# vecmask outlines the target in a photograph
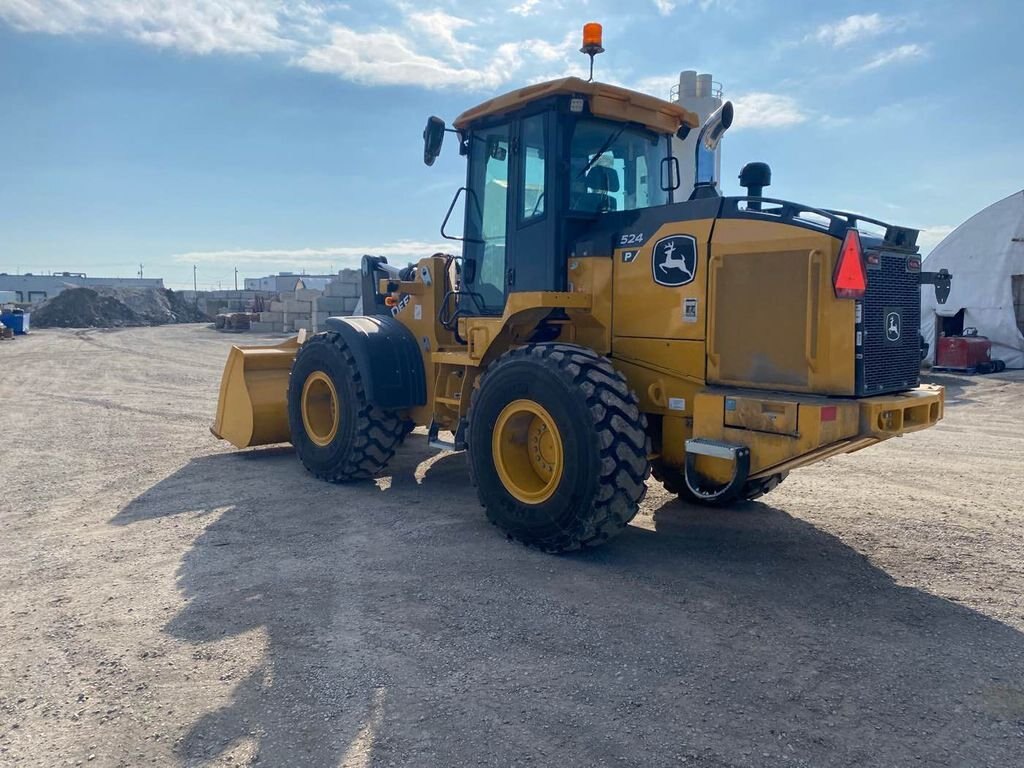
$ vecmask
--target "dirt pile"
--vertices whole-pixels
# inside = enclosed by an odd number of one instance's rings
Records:
[[[181,293],[177,293],[170,289],[163,289],[162,291],[168,302],[171,311],[177,320],[173,321],[178,323],[201,322],[208,322],[212,319],[199,309],[196,304],[185,299]]]
[[[204,322],[208,319],[199,309],[171,290],[152,288],[98,288],[74,287],[63,291],[34,310],[32,314],[32,325],[39,328],[56,327],[84,328],[89,327],[103,328],[160,325],[171,323]]]

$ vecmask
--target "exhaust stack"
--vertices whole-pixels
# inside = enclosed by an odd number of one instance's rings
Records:
[[[685,70],[680,73],[679,82],[673,86],[669,94],[669,100],[697,115],[699,125],[703,125],[707,120],[723,103],[721,83],[715,81],[713,75],[709,73],[698,74],[698,70]],[[688,199],[693,191],[696,173],[695,152],[698,130],[691,130],[684,137],[676,136],[672,138],[672,153],[678,159],[681,185],[674,193],[673,199],[677,201]],[[721,178],[720,169],[721,148],[717,153],[715,176]]]
[[[731,101],[727,101],[708,117],[701,129],[696,141],[695,154],[695,167],[694,190],[690,199],[718,195],[716,173],[716,152],[722,137],[732,124],[734,111]]]

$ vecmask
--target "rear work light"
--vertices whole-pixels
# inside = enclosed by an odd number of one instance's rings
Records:
[[[843,241],[833,277],[834,290],[836,298],[851,299],[863,299],[867,286],[867,274],[864,262],[862,249],[858,231],[851,228],[847,232]]]

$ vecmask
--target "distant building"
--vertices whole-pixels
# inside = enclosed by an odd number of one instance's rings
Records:
[[[329,283],[333,280],[339,279],[337,275],[325,277],[303,275],[299,281],[299,288],[324,291]]]
[[[934,272],[946,267],[953,276],[949,296],[945,304],[938,304],[933,290],[922,291],[921,333],[929,345],[928,360],[933,361],[939,337],[962,335],[966,328],[974,328],[992,342],[991,357],[1004,361],[1009,368],[1024,368],[1024,189],[986,207],[959,226],[937,245],[924,261],[924,269]]]
[[[15,275],[0,272],[0,291],[13,291],[17,302],[33,304],[52,298],[67,288],[80,287],[141,287],[164,288],[163,278],[135,278],[89,277],[83,273],[61,272],[48,275],[23,274]]]
[[[244,278],[244,289],[248,291],[264,291],[276,293],[294,291],[298,288],[312,288],[320,290],[330,281],[337,278],[338,274],[316,275],[308,275],[291,272],[281,272],[276,275],[257,278]]]

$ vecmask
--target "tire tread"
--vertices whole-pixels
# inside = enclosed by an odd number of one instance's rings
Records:
[[[589,510],[576,518],[575,524],[553,537],[542,540],[530,540],[506,531],[508,537],[549,552],[566,552],[600,544],[620,532],[636,515],[647,490],[646,481],[650,474],[646,416],[640,411],[637,396],[631,391],[623,374],[615,369],[609,360],[588,348],[566,343],[549,342],[533,344],[509,350],[491,364],[481,377],[471,399],[469,424],[478,394],[486,386],[489,376],[508,363],[527,358],[551,370],[581,392],[593,420],[600,457],[599,489]],[[488,517],[493,524],[500,526],[488,510]],[[488,506],[480,494],[481,505]],[[472,433],[468,439],[472,450]]]
[[[369,402],[361,375],[351,350],[338,333],[328,331],[314,335],[305,344],[330,344],[339,351],[351,375],[357,402],[352,446],[345,461],[326,471],[306,467],[310,472],[320,479],[333,483],[341,483],[371,479],[384,469],[413,426],[411,422],[376,406]]]

